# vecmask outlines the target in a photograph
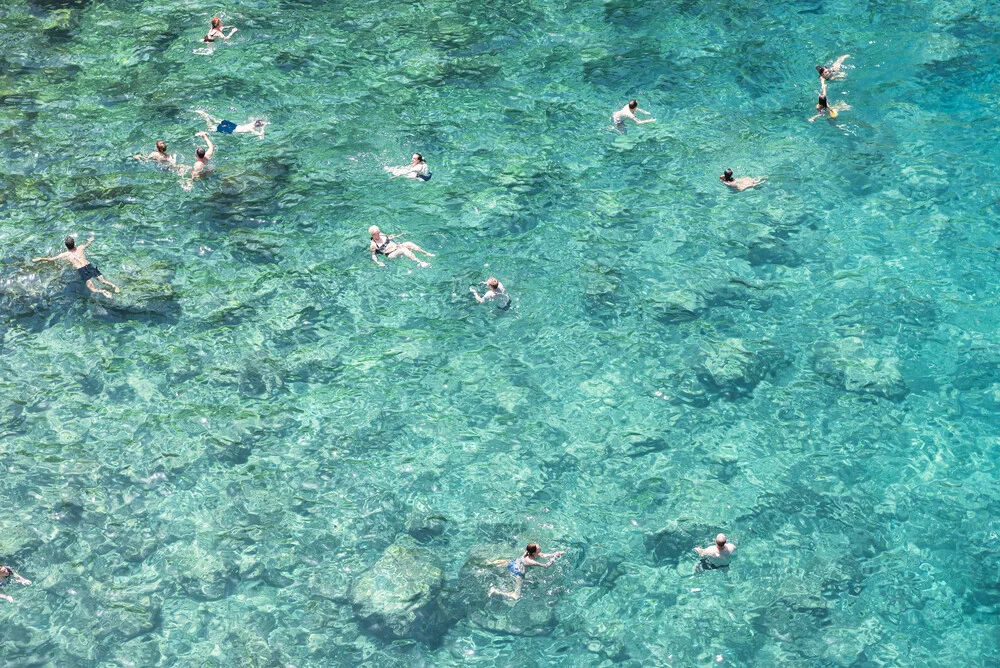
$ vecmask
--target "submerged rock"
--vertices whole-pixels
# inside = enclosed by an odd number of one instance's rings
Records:
[[[173,267],[164,262],[154,262],[133,275],[111,278],[122,290],[111,299],[103,299],[100,306],[107,311],[129,314],[165,316],[177,314],[179,307],[171,281],[174,275]]]
[[[775,348],[763,346],[756,346],[740,339],[730,338],[712,346],[703,353],[698,369],[698,378],[708,391],[733,399],[750,394],[760,381],[777,370],[785,361],[785,357],[781,351]]]
[[[887,353],[877,356],[872,354],[861,339],[856,337],[845,337],[837,340],[820,342],[814,345],[813,369],[816,373],[824,377],[827,383],[853,393],[877,395],[892,400],[899,400],[905,397],[909,391],[898,368],[899,358]]]
[[[390,546],[372,568],[358,578],[350,593],[350,599],[363,628],[371,634],[393,638],[406,638],[439,639],[448,625],[438,599],[443,586],[443,572],[434,564],[429,553],[418,547],[397,544]]]
[[[720,532],[718,528],[685,520],[677,520],[669,523],[666,527],[646,536],[646,547],[651,552],[654,564],[659,566],[668,565],[676,568],[682,560],[690,559],[692,568],[698,557],[694,551],[695,546],[704,545]]]

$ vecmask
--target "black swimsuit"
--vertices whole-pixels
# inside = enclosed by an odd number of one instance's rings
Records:
[[[388,255],[385,249],[388,247],[391,242],[387,235],[384,242],[376,248],[375,253],[380,254]]]
[[[78,268],[78,273],[82,281],[85,282],[102,275],[96,266],[90,263],[82,267]]]

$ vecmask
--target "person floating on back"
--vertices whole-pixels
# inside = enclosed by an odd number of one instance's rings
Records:
[[[826,85],[828,80],[842,79],[846,77],[846,73],[843,68],[843,62],[851,55],[845,54],[832,63],[830,66],[817,65],[816,68],[821,86],[821,94],[826,96]]]
[[[172,166],[176,165],[176,155],[167,154],[167,146],[165,142],[159,139],[156,143],[156,150],[151,153],[147,156],[140,154],[136,154],[133,158],[140,160],[155,160],[161,162],[165,162]]]
[[[766,181],[767,177],[757,179],[750,177],[733,178],[733,170],[727,168],[719,178],[722,183],[740,192],[748,188],[754,187],[759,185]]]
[[[208,33],[203,39],[204,42],[214,42],[216,38],[229,39],[237,32],[237,28],[223,25],[220,17],[213,17],[211,20],[211,27]],[[225,34],[223,31],[228,28],[232,28],[229,34]]]
[[[813,122],[822,116],[828,115],[831,120],[836,119],[839,112],[849,110],[850,106],[843,102],[837,103],[831,107],[828,103],[826,95],[820,95],[816,107],[818,113],[809,119],[809,122]]]
[[[15,572],[8,566],[4,565],[0,567],[0,588],[6,587],[10,582],[11,578],[13,578],[14,582],[24,585],[30,585],[31,581],[24,578]],[[0,593],[0,597],[12,603],[15,601],[10,595]]]
[[[421,261],[414,255],[413,250],[422,253],[430,257],[435,257],[432,253],[426,251],[412,242],[405,242],[397,243],[392,240],[402,235],[383,235],[378,227],[373,225],[368,229],[371,239],[370,248],[372,260],[381,267],[386,265],[376,258],[380,254],[392,259],[402,255],[416,262],[422,267],[430,267],[429,263]]]
[[[399,167],[391,167],[387,166],[383,169],[391,174],[390,179],[402,176],[423,181],[427,181],[431,177],[428,164],[420,153],[414,153],[411,160],[411,164]]]
[[[727,537],[721,533],[716,536],[715,545],[706,548],[696,547],[694,549],[701,559],[696,566],[696,571],[717,569],[728,567],[736,547],[733,543],[727,543]]]
[[[527,567],[532,566],[551,567],[557,557],[563,556],[566,552],[560,551],[551,554],[541,553],[538,543],[528,543],[522,556],[509,559],[504,559],[488,562],[492,565],[499,566],[504,565],[514,578],[515,584],[514,591],[506,592],[491,585],[488,596],[499,595],[516,601],[520,598],[521,590]],[[538,562],[537,558],[547,558],[551,560],[546,563]]]
[[[214,154],[214,145],[206,132],[198,132],[195,136],[203,138],[208,147],[198,147],[195,153],[196,159],[191,172],[191,178],[197,178],[206,175],[212,171],[212,167],[208,166],[208,161]]]
[[[250,133],[255,134],[258,138],[263,139],[267,122],[261,119],[252,119],[246,123],[240,124],[227,120],[221,120],[212,116],[203,110],[195,110],[196,113],[204,117],[210,130],[226,134],[235,134]]]
[[[476,299],[478,303],[483,303],[488,300],[497,300],[497,308],[506,309],[510,304],[510,299],[503,285],[494,277],[489,277],[487,281],[480,283],[487,286],[488,289],[481,297],[474,287],[470,287],[470,291]]]
[[[67,236],[64,241],[67,251],[53,257],[44,257],[34,258],[32,262],[47,261],[68,260],[77,270],[80,278],[92,292],[103,294],[110,299],[113,295],[106,290],[96,288],[93,282],[95,278],[101,282],[112,287],[116,293],[121,292],[119,288],[104,277],[96,266],[90,263],[85,254],[85,249],[95,240],[92,234],[87,243],[77,247],[73,236]]]
[[[628,118],[638,124],[643,124],[653,122],[657,119],[652,118],[643,120],[639,120],[635,114],[636,112],[650,115],[651,112],[639,109],[637,101],[633,99],[621,109],[613,113],[611,117],[613,124],[613,128],[621,132],[625,131],[624,120]]]

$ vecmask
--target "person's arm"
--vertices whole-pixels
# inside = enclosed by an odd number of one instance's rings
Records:
[[[228,39],[230,38],[237,32],[238,28],[234,27],[232,27],[231,31],[228,35],[222,34],[221,29],[220,31],[220,35],[222,35],[224,39]]]
[[[30,585],[31,581],[24,578],[16,572],[11,571],[11,575],[19,584],[26,585]]]
[[[700,557],[704,557],[705,555],[705,548],[699,547],[701,546],[697,546],[693,548],[695,549],[694,550],[698,555]]]
[[[657,119],[653,118],[652,118],[644,120],[639,120],[633,116],[633,121],[634,119],[637,124],[642,124],[654,122]]]
[[[566,553],[563,551],[557,551],[557,552],[549,554],[544,553],[540,553],[539,556],[543,558],[549,558],[554,559],[561,556]]]
[[[636,111],[647,115],[651,115],[651,112],[641,109],[642,108],[637,108]]]
[[[819,118],[823,115],[822,112],[820,112],[808,119],[808,122],[812,123],[813,122],[818,118]]]
[[[482,303],[485,301],[485,298],[479,296],[479,295],[475,289],[476,288],[470,287],[470,291],[474,296],[477,301],[477,302]]]
[[[68,255],[67,251],[56,256],[48,257],[43,257],[33,258],[31,262],[46,261],[56,261],[62,259]]]
[[[14,601],[13,597],[5,594],[0,594],[0,598],[2,598],[8,601],[9,602],[14,603]]]
[[[87,242],[81,246],[79,246],[80,250],[85,250],[94,240],[94,236],[92,233],[91,235]]]
[[[201,134],[207,145],[207,149],[206,153],[205,158],[208,159],[212,157],[214,153],[214,145],[206,132],[202,132]]]
[[[383,267],[386,265],[377,259],[376,246],[373,242],[370,246],[372,260],[379,266]]]

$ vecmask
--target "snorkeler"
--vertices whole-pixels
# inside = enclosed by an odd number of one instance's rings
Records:
[[[266,121],[259,119],[255,119],[242,125],[228,120],[221,120],[216,118],[201,110],[195,110],[195,113],[199,114],[204,117],[208,125],[209,129],[225,134],[232,134],[251,133],[263,139],[265,132]]]
[[[430,179],[430,174],[428,164],[420,153],[414,153],[411,159],[411,164],[399,167],[384,167],[385,171],[391,174],[390,179],[402,176],[413,179],[417,179],[422,181],[426,181]]]
[[[212,168],[208,166],[208,161],[214,154],[214,145],[211,141],[206,132],[199,132],[194,136],[201,137],[205,140],[207,147],[198,147],[195,152],[196,156],[196,160],[192,168],[191,175],[192,179],[205,175],[212,171]]]
[[[481,298],[480,296],[474,287],[470,287],[470,291],[479,303],[483,303],[488,300],[494,299],[506,293],[504,286],[494,277],[489,277],[487,281],[480,283],[487,286],[488,289]]]
[[[621,109],[613,113],[611,117],[614,129],[624,131],[624,119],[630,119],[639,124],[654,122],[656,119],[652,118],[643,120],[639,120],[634,114],[637,112],[649,115],[651,112],[639,109],[637,101],[633,99]]]
[[[715,545],[705,548],[697,547],[693,548],[701,559],[696,566],[696,571],[703,570],[710,570],[728,567],[736,547],[733,543],[727,543],[727,537],[721,533],[716,536]]]
[[[405,242],[397,243],[392,240],[402,235],[383,235],[377,225],[369,228],[371,239],[370,248],[372,260],[381,267],[386,265],[377,259],[377,255],[381,254],[393,259],[402,255],[416,262],[422,267],[428,267],[432,265],[418,259],[412,251],[420,252],[430,257],[435,257],[432,253],[426,251],[413,242]]]
[[[827,97],[821,94],[816,105],[817,114],[810,118],[808,122],[813,122],[818,118],[826,114],[831,120],[837,118],[838,112],[850,109],[850,106],[843,102],[837,103],[832,107],[828,105]]]
[[[109,298],[113,297],[109,291],[95,287],[93,282],[95,278],[105,284],[114,288],[115,292],[120,292],[119,288],[104,277],[95,265],[91,264],[85,254],[85,249],[95,240],[92,234],[89,240],[81,246],[76,246],[74,236],[66,236],[64,241],[67,251],[55,256],[34,258],[32,262],[47,261],[68,260],[77,270],[80,278],[91,291],[101,293]]]
[[[217,17],[213,17],[211,20],[211,27],[208,33],[203,39],[204,42],[214,42],[216,38],[222,38],[227,40],[233,36],[237,32],[237,28],[229,26],[223,26],[221,18]],[[228,35],[223,32],[226,28],[231,28],[231,31]]]
[[[141,154],[137,154],[133,156],[135,159],[142,160],[155,160],[161,162],[165,162],[173,166],[176,164],[176,154],[172,155],[167,153],[167,146],[165,142],[161,140],[156,141],[156,150],[151,153],[147,156]]]
[[[514,590],[510,592],[505,592],[491,585],[488,596],[499,595],[516,601],[520,598],[522,585],[526,572],[526,566],[535,566],[548,567],[554,564],[555,559],[565,554],[562,550],[551,554],[541,553],[538,543],[529,543],[521,556],[507,560],[503,559],[489,562],[490,565],[499,566],[504,565],[514,578],[515,582]],[[549,558],[550,562],[542,563],[536,560],[540,558]]]
[[[8,586],[12,577],[15,583],[23,585],[30,585],[31,581],[24,578],[8,566],[4,565],[0,567],[0,588]],[[15,601],[10,595],[0,593],[0,597],[12,603]]]
[[[719,178],[721,182],[730,187],[735,188],[738,193],[748,188],[754,187],[759,185],[766,181],[767,177],[757,179],[750,177],[733,178],[733,170],[727,168]]]

